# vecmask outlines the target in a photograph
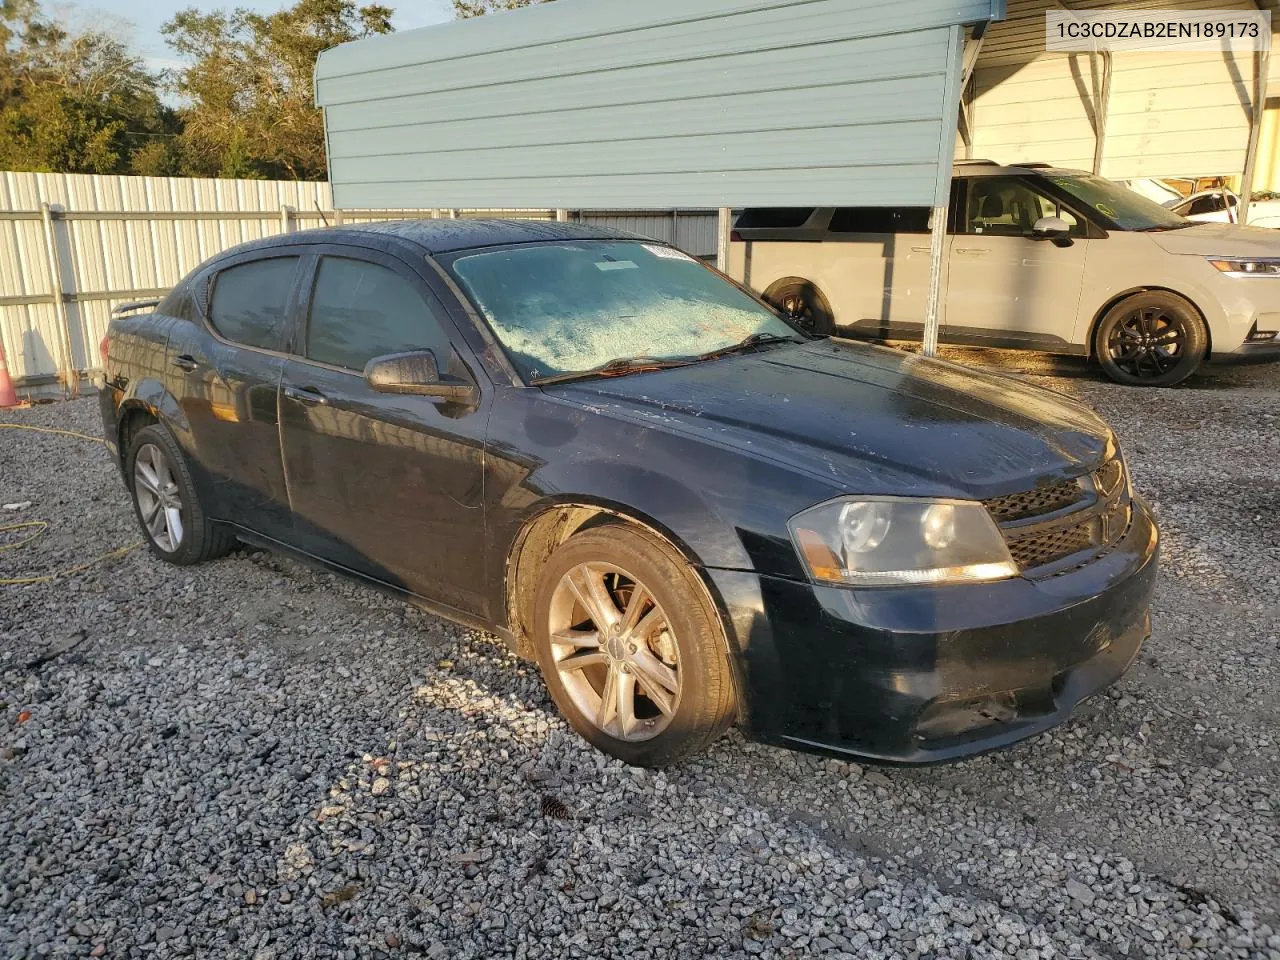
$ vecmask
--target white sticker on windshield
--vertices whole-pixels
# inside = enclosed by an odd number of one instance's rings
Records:
[[[643,248],[660,258],[687,261],[692,261],[695,259],[684,253],[673,248],[663,246],[647,244],[643,244]]]
[[[638,269],[637,264],[631,261],[602,261],[595,264],[600,271],[608,271],[632,269]]]

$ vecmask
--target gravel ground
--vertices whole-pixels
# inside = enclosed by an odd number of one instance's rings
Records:
[[[214,957],[721,957],[1280,957],[1280,518],[1280,366],[1218,370],[1176,390],[1139,392],[1107,385],[1080,364],[1012,354],[963,352],[963,359],[1019,371],[1095,405],[1119,431],[1137,481],[1164,521],[1165,553],[1149,646],[1125,679],[1057,730],[999,754],[936,769],[876,769],[757,746],[733,732],[705,757],[661,774],[630,769],[585,747],[557,717],[534,670],[514,661],[494,638],[446,623],[368,589],[263,552],[241,551],[206,567],[171,569],[139,550],[52,584],[0,587],[0,956]],[[0,554],[0,579],[63,569],[139,539],[122,488],[102,446],[64,437],[0,429],[0,503],[33,501],[26,509],[0,512],[0,524],[42,518],[51,528],[38,542]],[[100,433],[94,399],[0,414],[0,420]]]

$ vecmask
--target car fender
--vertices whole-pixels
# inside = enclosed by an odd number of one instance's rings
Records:
[[[118,404],[117,427],[117,443],[122,441],[122,432],[131,412],[137,410],[142,410],[170,429],[177,436],[184,436],[190,432],[185,415],[176,399],[159,379],[151,377],[134,379],[124,391]],[[122,461],[128,453],[120,444],[120,456]]]
[[[1246,335],[1254,307],[1239,291],[1222,287],[1222,279],[1204,258],[1164,254],[1154,257],[1145,249],[1138,253],[1129,249],[1129,241],[1140,239],[1149,243],[1150,238],[1114,233],[1105,241],[1094,241],[1085,275],[1074,342],[1084,346],[1092,353],[1094,332],[1102,318],[1113,306],[1132,294],[1153,290],[1161,290],[1175,294],[1190,302],[1205,321],[1214,353],[1237,348]],[[1104,250],[1100,245],[1122,241]]]
[[[671,477],[636,464],[599,459],[575,460],[569,471],[573,476],[557,476],[565,469],[559,464],[548,464],[529,478],[529,485],[546,492],[531,503],[505,545],[507,555],[515,544],[516,534],[547,511],[568,504],[589,506],[635,520],[667,540],[694,565],[744,570],[752,569],[752,563],[734,526],[722,516],[711,500]]]

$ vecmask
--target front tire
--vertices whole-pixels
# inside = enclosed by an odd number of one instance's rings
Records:
[[[161,424],[150,424],[134,434],[126,459],[126,474],[136,516],[152,553],[166,562],[181,566],[189,565],[225,555],[235,545],[235,537],[226,529],[210,521],[201,508],[189,470],[180,448],[169,432]]]
[[[538,663],[554,702],[577,732],[599,749],[631,765],[652,767],[671,764],[705,749],[730,727],[734,714],[733,677],[722,624],[686,560],[657,538],[628,526],[610,525],[587,530],[570,538],[551,557],[542,571],[534,601],[534,639]]]
[[[1121,301],[1104,315],[1095,332],[1094,351],[1105,373],[1117,383],[1139,386],[1171,386],[1183,381],[1198,369],[1208,352],[1208,333],[1203,321],[1193,306],[1180,296],[1162,291],[1150,291],[1131,296]]]

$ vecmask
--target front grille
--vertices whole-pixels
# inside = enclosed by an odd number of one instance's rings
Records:
[[[996,522],[1010,521],[1055,512],[1083,500],[1086,492],[1078,479],[987,500],[985,504]]]
[[[1130,512],[1129,496],[1122,461],[1116,456],[1087,476],[1026,492],[987,500],[986,506],[1001,527],[1013,559],[1024,573],[1047,576],[1067,571],[1056,567],[1069,557],[1078,559],[1066,569],[1074,569],[1100,556],[1122,538],[1128,527]],[[1046,517],[1038,523],[1036,517]]]
[[[1053,531],[1009,541],[1010,552],[1015,562],[1024,570],[1036,568],[1070,555],[1094,545],[1095,541],[1089,524],[1085,523],[1062,530]]]

